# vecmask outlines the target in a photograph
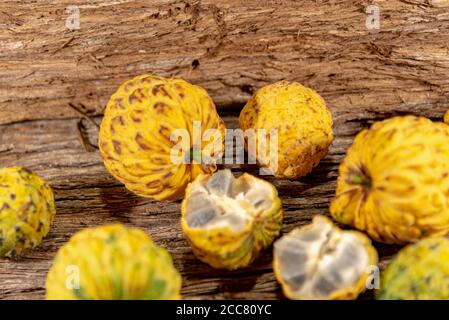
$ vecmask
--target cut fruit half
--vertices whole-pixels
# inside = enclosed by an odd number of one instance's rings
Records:
[[[354,299],[365,289],[367,281],[373,266],[377,264],[377,254],[368,237],[358,231],[344,231],[334,225],[332,221],[322,216],[315,216],[312,224],[295,229],[274,243],[274,270],[276,277],[281,284],[285,295],[291,299]]]
[[[283,216],[281,203],[275,187],[268,182],[245,173],[238,178],[234,177],[230,170],[222,170],[210,175],[202,175],[189,185],[186,191],[186,196],[182,204],[182,228],[191,244],[193,251],[199,259],[217,268],[235,269],[246,266],[252,262],[263,249],[269,246],[280,231]]]

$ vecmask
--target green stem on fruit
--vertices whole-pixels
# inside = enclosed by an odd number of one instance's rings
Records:
[[[350,180],[352,184],[356,184],[370,186],[371,184],[371,179],[367,177],[359,176],[352,176]]]

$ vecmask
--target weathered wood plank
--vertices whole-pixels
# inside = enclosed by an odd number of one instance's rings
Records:
[[[35,1],[3,1],[0,5],[0,124],[29,119],[49,119],[74,116],[73,110],[68,107],[68,103],[81,104],[95,114],[100,113],[112,92],[126,79],[142,73],[154,73],[167,76],[180,76],[205,87],[220,107],[237,107],[244,103],[255,88],[282,79],[297,80],[318,90],[338,113],[405,111],[413,110],[436,116],[446,107],[449,84],[447,76],[449,69],[448,49],[449,37],[449,2],[445,0],[411,1],[385,0],[376,1],[381,13],[381,30],[367,30],[365,25],[367,1],[338,0],[270,1],[249,0],[215,1],[211,0],[95,1],[75,0],[55,1],[45,0],[36,5]],[[80,29],[71,31],[66,28],[66,20],[69,16],[64,9],[70,5],[78,5],[80,12]]]

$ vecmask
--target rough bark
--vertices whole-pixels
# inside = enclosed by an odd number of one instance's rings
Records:
[[[279,188],[285,212],[284,233],[309,221],[314,214],[328,214],[328,203],[334,192],[338,164],[356,133],[373,121],[396,114],[411,113],[439,119],[448,107],[449,79],[449,1],[375,1],[381,11],[381,30],[367,30],[365,26],[367,1],[258,1],[254,0],[214,1],[41,1],[1,1],[0,9],[0,166],[23,165],[47,179],[55,190],[58,210],[52,230],[41,246],[17,261],[0,259],[0,299],[43,298],[45,275],[57,250],[75,232],[87,226],[118,222],[142,228],[173,254],[175,264],[183,276],[183,296],[187,298],[278,298],[283,297],[271,271],[270,249],[249,268],[234,272],[217,271],[196,260],[182,234],[179,224],[180,202],[155,202],[133,195],[107,173],[95,148],[97,129],[90,121],[80,121],[80,110],[101,120],[101,113],[110,95],[124,80],[143,73],[182,77],[209,90],[229,128],[236,127],[239,110],[254,89],[281,79],[297,80],[313,88],[323,95],[334,115],[336,138],[329,154],[309,177],[295,181],[269,179]],[[67,5],[78,5],[81,13],[80,30],[66,30]],[[378,245],[384,265],[398,248]],[[258,172],[255,166],[233,166],[234,172]]]

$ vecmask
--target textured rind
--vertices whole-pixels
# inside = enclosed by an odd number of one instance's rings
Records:
[[[181,210],[182,215],[181,222],[182,229],[189,242],[193,252],[197,258],[215,268],[232,270],[245,267],[252,263],[264,249],[271,245],[273,241],[279,234],[281,229],[283,218],[282,204],[275,187],[271,185],[273,193],[272,198],[273,202],[271,208],[263,212],[252,221],[247,224],[245,228],[237,232],[228,227],[216,228],[207,230],[199,228],[191,228],[187,223],[185,218],[187,211],[187,201],[190,196],[192,183],[186,188],[186,195],[182,203]],[[241,178],[251,177],[260,181],[260,183],[269,183],[261,179],[256,178],[246,173],[245,172]],[[200,175],[197,180],[207,179],[210,175]]]
[[[351,287],[333,292],[329,298],[329,300],[352,300],[357,298],[359,294],[366,290],[366,282],[369,276],[369,273],[364,273],[353,287]],[[279,262],[275,254],[273,256],[273,269],[276,279],[281,285],[284,295],[291,300],[309,300],[314,299],[311,297],[305,297],[296,295],[285,282],[280,273]],[[355,235],[365,247],[367,251],[371,265],[376,265],[378,261],[378,255],[376,250],[373,246],[370,239],[363,233],[356,231],[340,230],[340,232],[351,233]],[[306,228],[310,228],[312,225],[308,225],[292,230],[291,233],[302,232]],[[333,224],[331,220],[323,216],[317,216],[313,219],[324,219]],[[333,228],[339,229],[335,224]]]
[[[278,162],[275,176],[281,178],[297,178],[309,174],[312,170],[327,153],[333,139],[332,124],[332,116],[322,97],[313,90],[295,82],[282,81],[264,87],[256,92],[247,103],[240,114],[240,128],[244,131],[248,129],[266,129],[267,134],[272,129],[278,129]],[[260,159],[264,159],[264,155],[259,155],[257,150],[256,154],[259,164],[268,168],[273,161],[264,164]],[[248,148],[248,143],[245,143],[245,148]]]
[[[369,129],[364,130],[357,135],[344,160],[340,165],[336,194],[330,205],[330,212],[337,221],[367,232],[374,240],[387,243],[404,243],[416,241],[423,237],[443,235],[449,232],[449,127],[441,123],[434,123],[427,118],[410,116],[395,117],[376,123]],[[351,178],[368,175],[372,181],[370,187],[352,183]]]
[[[171,256],[166,250],[154,244],[150,238],[142,231],[136,228],[127,228],[119,224],[84,229],[75,234],[68,243],[61,247],[47,276],[46,285],[46,298],[52,300],[56,299],[67,300],[81,299],[96,300],[127,300],[131,299],[140,300],[180,299],[181,279],[180,275],[173,265]],[[74,279],[69,276],[79,276],[79,288],[75,287]]]
[[[442,237],[424,239],[401,250],[388,266],[382,274],[380,291],[378,292],[377,299],[384,300],[449,300],[449,239]]]
[[[177,78],[170,79],[149,75],[142,75],[124,83],[111,97],[106,108],[99,135],[99,147],[105,166],[114,177],[123,183],[130,190],[139,195],[160,200],[176,199],[183,195],[186,185],[200,173],[213,173],[216,169],[215,161],[206,167],[198,163],[187,164],[183,163],[177,164],[170,159],[171,148],[181,141],[169,141],[174,129],[186,129],[190,137],[190,145],[185,146],[187,155],[193,141],[193,121],[201,121],[201,131],[203,135],[207,129],[218,129],[222,140],[217,146],[216,150],[222,147],[225,128],[223,122],[217,114],[214,103],[204,89]],[[202,149],[208,145],[210,141],[200,142],[201,137],[197,137]]]
[[[56,212],[53,192],[51,188],[44,180],[34,173],[22,167],[8,167],[0,169],[0,256],[9,257],[19,256],[28,249],[34,248],[40,244],[49,231],[54,216]]]

